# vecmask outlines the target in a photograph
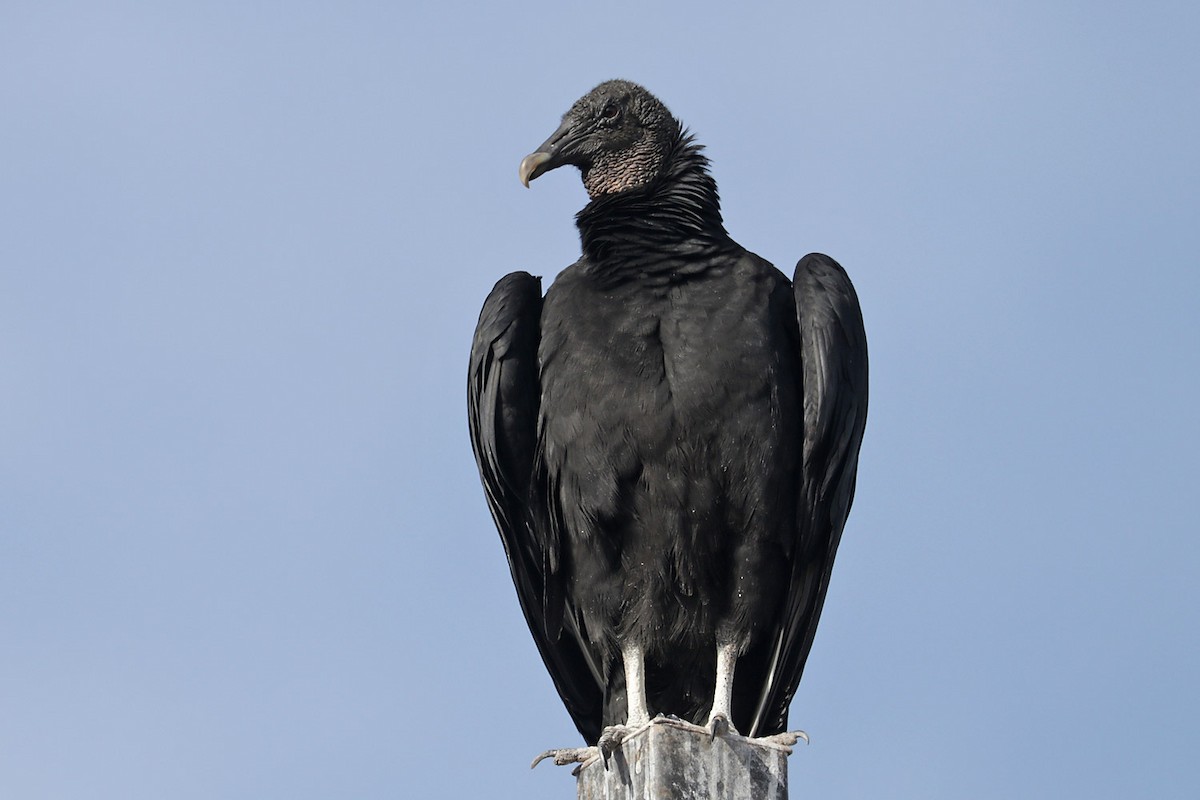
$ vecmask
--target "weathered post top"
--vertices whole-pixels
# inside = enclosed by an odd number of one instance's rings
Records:
[[[607,766],[598,757],[583,765],[578,773],[578,800],[787,800],[786,759],[793,749],[784,743],[727,734],[711,739],[704,727],[659,720],[630,735],[612,755]]]

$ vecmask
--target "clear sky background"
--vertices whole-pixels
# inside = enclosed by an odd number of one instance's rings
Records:
[[[476,314],[495,280],[516,268],[551,278],[579,252],[572,216],[587,201],[576,172],[564,168],[521,188],[516,168],[578,96],[608,77],[645,83],[708,145],[731,234],[788,272],[806,251],[829,252],[849,270],[861,296],[872,352],[872,404],[854,505],[815,648],[791,716],[813,739],[791,758],[793,795],[808,798],[1194,798],[1200,795],[1200,540],[1196,518],[1200,308],[1200,6],[1193,2],[843,2],[662,4],[644,1],[596,3],[5,3],[0,11],[0,797],[17,799],[570,798],[569,772],[526,764],[540,749],[579,742],[526,632],[467,444],[464,371]]]

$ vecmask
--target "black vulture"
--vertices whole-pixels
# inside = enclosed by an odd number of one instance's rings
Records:
[[[590,201],[577,216],[583,254],[542,294],[540,279],[519,271],[501,278],[483,305],[469,358],[469,431],[490,508],[502,539],[522,610],[557,690],[586,743],[615,739],[659,714],[723,732],[765,737],[786,732],[789,708],[812,644],[840,538],[850,508],[867,408],[867,350],[859,303],[845,271],[830,257],[812,253],[799,261],[792,281],[765,260],[736,244],[724,229],[716,185],[701,147],[657,98],[635,83],[617,80],[602,83],[570,107],[557,131],[519,165],[523,184],[564,164],[579,167]]]

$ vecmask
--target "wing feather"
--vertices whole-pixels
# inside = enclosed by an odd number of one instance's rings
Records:
[[[555,686],[581,734],[591,744],[599,737],[603,698],[593,672],[575,637],[558,635],[557,626],[546,625],[547,571],[552,548],[548,530],[530,514],[531,479],[534,472],[540,390],[537,359],[542,301],[541,280],[521,271],[502,277],[484,303],[471,348],[468,376],[468,418],[471,440],[489,508],[499,532],[524,616]]]
[[[837,262],[822,254],[809,254],[798,263],[793,284],[800,333],[803,409],[803,443],[798,504],[798,546],[795,552],[789,593],[767,683],[755,715],[752,736],[785,731],[790,702],[797,689],[814,637],[840,539],[853,500],[858,459],[867,414],[868,373],[866,337],[857,296],[848,276]]]

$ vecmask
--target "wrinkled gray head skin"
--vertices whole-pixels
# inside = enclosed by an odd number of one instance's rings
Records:
[[[650,184],[662,174],[672,145],[679,135],[680,126],[665,106],[644,88],[629,81],[612,80],[601,84],[578,100],[564,116],[561,125],[540,147],[521,162],[519,175],[524,184],[551,170],[564,165],[578,166],[588,195],[593,199]]]

